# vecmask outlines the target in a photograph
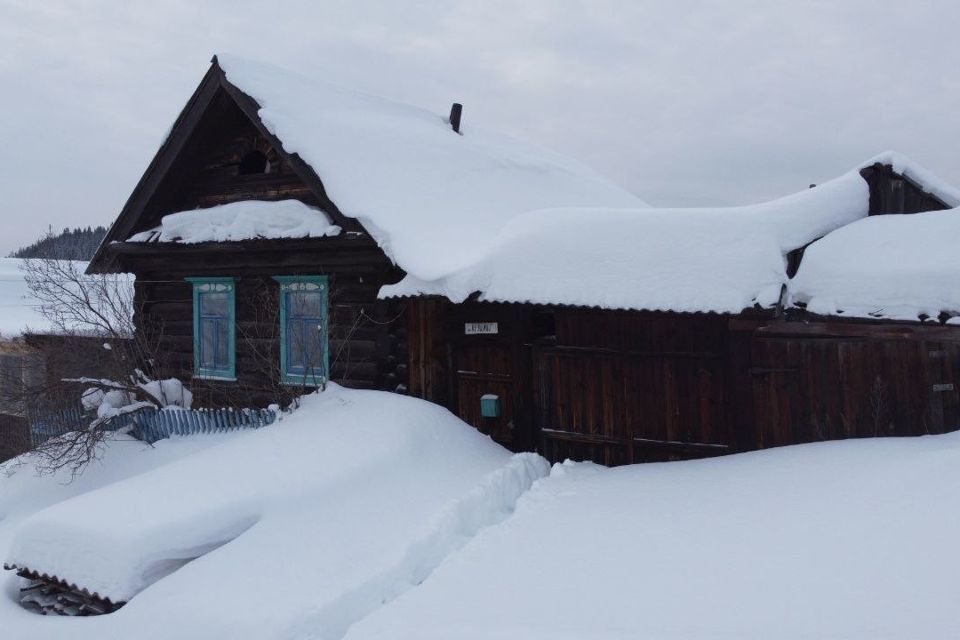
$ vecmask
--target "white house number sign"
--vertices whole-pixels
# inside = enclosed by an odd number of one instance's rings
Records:
[[[465,324],[465,335],[480,335],[499,334],[498,323],[494,322],[469,322]]]

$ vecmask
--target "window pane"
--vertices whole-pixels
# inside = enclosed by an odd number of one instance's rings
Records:
[[[200,293],[200,314],[206,316],[216,316],[227,317],[229,314],[229,293],[223,292],[212,293]]]
[[[304,322],[304,330],[307,337],[306,342],[306,365],[314,375],[322,372],[322,326],[316,322]]]
[[[303,326],[302,322],[296,321],[292,321],[288,323],[288,368],[300,370],[304,367],[304,343]]]
[[[201,320],[200,324],[201,328],[200,345],[199,343],[200,353],[200,366],[206,368],[213,368],[215,365],[215,357],[217,325],[216,320]]]
[[[292,317],[306,317],[319,318],[321,314],[321,293],[316,291],[310,291],[306,292],[290,292],[290,305],[289,310]]]
[[[216,366],[219,369],[225,369],[229,367],[229,325],[227,321],[220,320],[216,322],[217,330],[217,343]]]

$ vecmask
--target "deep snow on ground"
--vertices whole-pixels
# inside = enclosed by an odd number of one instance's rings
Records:
[[[332,386],[285,420],[257,431],[161,441],[154,449],[117,435],[103,458],[71,485],[62,478],[36,477],[24,466],[0,480],[0,554],[133,599],[117,613],[95,618],[45,618],[23,611],[14,600],[19,579],[8,573],[0,599],[0,625],[4,636],[38,639],[177,638],[524,639],[639,638],[672,639],[947,638],[960,636],[960,611],[954,603],[960,583],[960,517],[954,496],[960,477],[960,433],[916,438],[853,440],[792,447],[701,461],[606,468],[587,463],[556,464],[547,478],[546,462],[530,453],[514,457],[440,407],[394,394],[345,390]],[[203,552],[227,542],[157,581],[157,562]]]
[[[354,626],[348,640],[516,638],[554,640],[591,638],[698,639],[902,638],[939,640],[960,637],[960,554],[956,554],[960,523],[956,494],[960,479],[960,434],[915,438],[855,440],[799,446],[696,462],[653,464],[609,469],[587,464],[560,465],[521,498],[511,519],[481,533],[419,586]]]
[[[54,474],[38,474],[29,455],[0,465],[0,554],[5,555],[11,538],[17,527],[25,518],[51,505],[136,475],[230,439],[238,434],[207,434],[194,437],[179,437],[160,441],[152,446],[124,434],[110,433],[109,439],[99,451],[97,458],[80,474],[74,477],[68,469],[63,469]]]
[[[347,390],[331,385],[325,392],[307,397],[299,411],[272,426],[239,434],[224,442],[117,483],[65,500],[7,526],[15,529],[5,560],[59,577],[128,604],[116,613],[92,619],[45,619],[20,610],[9,596],[0,606],[4,629],[29,638],[106,638],[339,638],[353,622],[423,580],[438,563],[481,529],[508,516],[518,496],[549,469],[544,460],[532,454],[513,455],[436,405],[394,394]],[[18,578],[8,577],[7,593],[11,596]]]

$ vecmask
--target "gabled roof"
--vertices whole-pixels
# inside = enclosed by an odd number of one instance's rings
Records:
[[[214,95],[221,89],[229,94],[273,146],[288,159],[300,178],[316,192],[333,223],[349,231],[361,225],[402,269],[423,278],[434,278],[470,263],[489,249],[501,228],[516,216],[531,210],[562,206],[645,207],[645,202],[577,162],[563,156],[472,125],[467,117],[460,136],[450,128],[444,115],[344,89],[281,69],[227,55],[218,55],[94,257],[96,268],[103,268],[107,243],[126,240],[135,230],[140,213],[176,159]]]

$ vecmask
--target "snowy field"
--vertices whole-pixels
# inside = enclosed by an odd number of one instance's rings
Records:
[[[588,464],[559,465],[520,500],[515,514],[500,526],[484,531],[440,568],[425,583],[353,627],[349,640],[396,638],[425,640],[498,638],[551,639],[820,639],[829,638],[941,640],[960,637],[960,611],[956,598],[960,584],[960,512],[956,508],[960,469],[960,434],[916,438],[859,440],[805,445],[702,461],[640,465],[608,469]]]
[[[15,602],[20,579],[7,573],[0,589],[0,625],[6,638],[288,638],[293,639],[654,638],[658,639],[947,638],[960,634],[955,594],[960,583],[960,513],[953,507],[960,474],[960,434],[917,438],[861,440],[807,445],[694,462],[654,464],[608,469],[587,463],[548,466],[534,454],[512,455],[435,405],[387,393],[350,391],[333,386],[288,418],[262,430],[160,441],[154,449],[119,435],[99,461],[77,480],[35,476],[26,465],[0,478],[0,551],[5,559],[65,578],[129,603],[114,614],[92,618],[46,618],[28,613]]]
[[[51,329],[50,323],[39,310],[39,302],[30,296],[30,292],[25,280],[22,268],[24,260],[13,258],[0,258],[0,338],[7,339],[19,337],[28,329],[38,332],[43,332]]]

